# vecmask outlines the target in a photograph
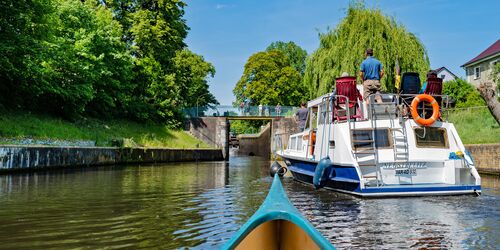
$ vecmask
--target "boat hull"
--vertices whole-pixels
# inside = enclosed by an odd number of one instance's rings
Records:
[[[269,192],[265,200],[259,208],[221,249],[335,249],[307,219],[294,207],[288,199],[279,179],[279,175],[275,175]]]
[[[323,185],[323,188],[331,190],[350,194],[363,197],[387,197],[410,196],[445,195],[481,194],[481,185],[461,185],[439,184],[420,184],[384,185],[376,187],[369,187],[361,188],[360,179],[354,166],[344,166],[332,164],[326,173],[327,178]],[[306,160],[301,160],[282,156],[288,164],[288,168],[295,180],[309,184],[313,184],[313,177],[317,162]]]
[[[321,249],[308,234],[293,222],[285,220],[271,220],[260,225],[251,231],[238,245],[235,249],[237,250],[250,249],[259,249],[263,250],[280,249]]]

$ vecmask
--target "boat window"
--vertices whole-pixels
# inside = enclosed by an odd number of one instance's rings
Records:
[[[290,149],[296,149],[297,139],[297,137],[291,137]]]
[[[323,102],[322,104],[321,102],[320,108],[319,106],[320,112],[318,120],[318,125],[323,124],[324,124],[326,119],[327,123],[330,123],[330,113],[332,112],[328,112],[328,102]]]
[[[318,127],[318,108],[317,106],[315,107],[309,108],[309,113],[307,114],[307,118],[306,129],[311,128],[315,129],[316,128]]]
[[[354,148],[372,148],[373,135],[372,130],[364,129],[358,129],[352,131],[353,145]],[[391,143],[389,139],[389,129],[375,129],[375,144],[377,148],[386,148],[391,147]]]
[[[448,143],[447,138],[446,129],[442,128],[430,127],[426,127],[422,128],[415,128],[416,146],[419,147],[429,147],[444,148],[448,148]]]

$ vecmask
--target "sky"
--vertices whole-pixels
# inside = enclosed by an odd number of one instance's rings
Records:
[[[220,0],[185,0],[187,4],[184,17],[190,29],[186,41],[190,50],[201,55],[216,68],[215,77],[209,79],[210,90],[221,104],[229,105],[235,100],[232,91],[242,74],[245,63],[252,54],[265,50],[268,45],[275,41],[294,42],[310,54],[319,47],[319,33],[325,33],[329,28],[333,29],[346,15],[349,0],[243,0],[238,1]],[[465,72],[460,66],[480,53],[500,38],[500,0],[382,0],[372,1],[366,0],[364,4],[368,7],[377,7],[385,14],[393,17],[421,40],[429,55],[431,68],[435,69],[444,66],[459,77],[465,77]]]

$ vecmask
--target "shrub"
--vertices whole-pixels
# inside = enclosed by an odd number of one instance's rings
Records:
[[[444,83],[443,90],[443,94],[448,95],[456,101],[456,107],[462,108],[461,107],[483,106],[487,104],[485,102],[477,90],[469,83],[462,79],[458,78],[458,79]]]

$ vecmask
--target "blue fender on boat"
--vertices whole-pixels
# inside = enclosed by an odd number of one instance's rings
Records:
[[[315,171],[313,179],[313,185],[318,189],[324,186],[326,180],[325,173],[327,169],[331,166],[331,161],[329,157],[327,155],[326,157],[320,160],[317,165]]]
[[[302,215],[290,202],[282,186],[278,175],[275,175],[269,192],[265,200],[256,212],[222,248],[223,249],[234,249],[249,233],[260,225],[268,221],[275,220],[286,220],[291,222],[298,226],[309,235],[309,236],[317,245],[320,249],[335,249],[326,238],[323,237],[320,232],[316,230],[312,224],[305,218]]]

